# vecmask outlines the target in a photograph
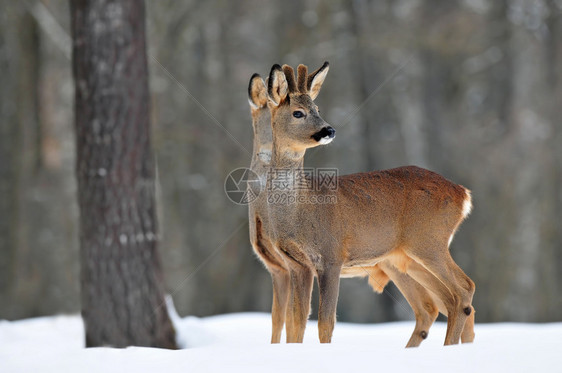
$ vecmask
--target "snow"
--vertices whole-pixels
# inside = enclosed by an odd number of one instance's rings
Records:
[[[261,313],[240,313],[202,318],[190,317],[181,318],[172,314],[178,333],[178,341],[185,349],[174,351],[151,348],[132,347],[125,349],[101,348],[83,349],[83,325],[78,315],[45,317],[11,322],[0,320],[0,372],[152,372],[156,371],[173,372],[321,372],[364,371],[421,372],[430,370],[434,372],[494,372],[501,371],[520,372],[561,371],[560,362],[562,323],[540,324],[501,323],[497,324],[476,324],[476,343],[443,347],[446,324],[437,322],[431,329],[428,339],[417,349],[404,349],[414,325],[413,321],[380,324],[376,325],[337,323],[332,344],[319,345],[315,321],[310,321],[307,327],[304,344],[269,344],[270,332],[270,315]]]

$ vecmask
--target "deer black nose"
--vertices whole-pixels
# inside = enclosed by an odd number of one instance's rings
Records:
[[[323,128],[318,132],[312,135],[313,139],[319,142],[321,142],[321,140],[325,140],[323,141],[334,139],[336,130],[329,126]]]

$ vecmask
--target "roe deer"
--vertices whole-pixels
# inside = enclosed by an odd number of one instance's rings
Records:
[[[279,343],[284,322],[287,303],[289,280],[288,267],[284,264],[284,260],[272,245],[267,234],[267,213],[264,194],[259,196],[260,190],[254,190],[258,197],[249,207],[249,221],[251,242],[255,252],[271,274],[273,286],[272,325],[272,343]],[[425,289],[409,276],[400,272],[387,261],[383,261],[375,266],[343,270],[341,277],[369,277],[369,283],[375,292],[382,292],[389,279],[395,283],[413,309],[416,319],[416,326],[406,347],[416,347],[427,337],[429,329],[437,316],[437,307],[430,295]],[[258,74],[254,74],[250,80],[248,91],[252,117],[254,137],[254,147],[251,168],[261,179],[265,178],[270,163],[272,138],[269,109],[267,107],[267,96],[265,84]],[[463,342],[473,340],[465,337],[466,332],[472,332],[467,323],[463,337]],[[446,310],[440,305],[439,310],[446,315]]]
[[[253,188],[252,192],[259,197],[249,205],[249,216],[250,238],[255,252],[272,276],[273,290],[272,319],[272,343],[279,343],[284,322],[289,292],[289,270],[278,250],[274,248],[268,236],[268,224],[267,207],[263,185],[250,184],[248,188]],[[389,264],[384,261],[374,266],[362,268],[355,271],[342,272],[342,277],[360,277],[369,276],[369,283],[375,292],[382,292],[390,278],[397,286],[412,307],[416,318],[416,327],[406,347],[417,347],[427,336],[429,328],[437,316],[437,309],[430,296],[425,289],[406,274],[401,273]],[[250,80],[248,91],[254,137],[251,168],[261,180],[265,180],[270,165],[272,138],[269,108],[267,106],[267,92],[265,84],[258,74],[254,74]]]
[[[282,191],[291,194],[294,201],[332,200],[336,203],[314,204],[293,203],[273,205],[271,197],[278,193],[272,187],[276,181],[276,174],[268,178],[267,185],[270,236],[274,246],[282,251],[290,270],[291,285],[290,310],[287,316],[287,341],[302,341],[308,316],[313,277],[317,275],[320,295],[318,322],[320,342],[330,342],[334,326],[340,274],[363,267],[371,267],[384,260],[400,270],[409,274],[435,295],[447,312],[448,324],[445,345],[458,343],[466,321],[473,313],[472,302],[474,283],[456,264],[451,257],[448,249],[454,233],[471,210],[470,192],[465,188],[449,181],[436,173],[414,166],[389,170],[340,176],[336,190],[326,188],[300,187]],[[305,149],[332,142],[336,132],[320,117],[314,102],[328,71],[327,62],[319,70],[309,76],[305,65],[299,65],[297,83],[291,67],[274,65],[269,75],[268,94],[273,134],[271,165],[273,169],[283,169],[285,179],[295,180],[302,171]]]

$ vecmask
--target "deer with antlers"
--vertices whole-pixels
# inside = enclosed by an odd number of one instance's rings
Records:
[[[300,188],[282,192],[292,194],[293,200],[318,200],[327,196],[337,202],[326,204],[272,204],[274,176],[267,180],[268,214],[267,235],[272,246],[285,262],[290,278],[290,306],[287,313],[287,341],[302,342],[309,311],[313,277],[318,277],[320,296],[318,323],[320,342],[330,342],[334,326],[340,275],[358,275],[359,271],[382,264],[389,266],[398,273],[406,273],[423,286],[412,286],[419,299],[423,299],[424,288],[431,292],[425,294],[430,303],[420,302],[422,308],[429,304],[437,304],[449,316],[445,344],[457,344],[462,335],[463,342],[472,340],[473,309],[471,304],[475,285],[451,258],[448,248],[454,233],[471,210],[471,199],[469,190],[427,170],[411,166],[383,171],[339,176],[337,189]],[[326,64],[309,76],[305,66],[299,65],[297,82],[291,67],[274,65],[269,76],[268,97],[273,132],[271,158],[271,168],[286,170],[285,177],[296,178],[303,168],[303,160],[306,149],[331,142],[336,132],[320,117],[313,99],[317,96],[328,71]],[[465,328],[466,321],[471,319],[469,328]]]
[[[251,188],[255,188],[252,193],[259,196],[249,206],[249,222],[251,242],[255,252],[272,276],[273,290],[272,319],[272,343],[279,343],[286,316],[288,299],[290,292],[290,278],[289,269],[279,251],[275,249],[268,235],[268,214],[265,194],[260,194],[271,160],[272,135],[269,109],[267,105],[267,89],[265,83],[257,73],[251,77],[248,89],[248,97],[251,110],[254,141],[251,168],[259,177],[262,181],[262,185],[249,184]],[[389,280],[392,280],[405,297],[412,308],[416,319],[416,325],[406,347],[417,347],[428,335],[429,329],[438,315],[438,310],[446,315],[447,311],[442,302],[434,296],[406,273],[402,273],[387,260],[383,260],[374,266],[368,267],[342,268],[341,277],[368,277],[370,285],[375,292],[381,293]],[[465,325],[461,338],[463,342],[472,342],[474,337],[473,328],[474,314],[471,314]],[[431,276],[424,268],[415,263],[410,263],[410,272],[416,270],[422,275]]]

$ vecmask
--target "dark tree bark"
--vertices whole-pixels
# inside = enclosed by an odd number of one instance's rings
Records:
[[[80,220],[82,311],[85,326],[87,347],[107,345],[122,347],[131,345],[175,348],[175,333],[164,302],[162,271],[157,251],[158,238],[155,207],[154,170],[151,153],[149,118],[149,100],[145,38],[145,15],[144,2],[136,0],[71,0],[73,44],[73,66],[75,82],[75,120],[77,143],[77,171]]]

